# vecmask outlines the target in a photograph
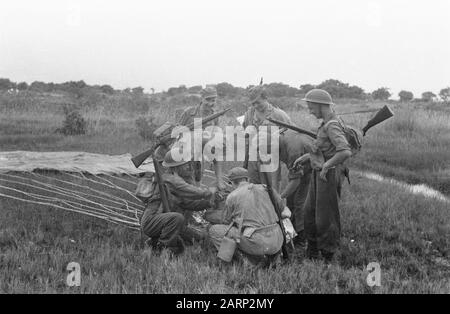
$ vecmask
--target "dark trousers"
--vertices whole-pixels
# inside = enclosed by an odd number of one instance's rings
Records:
[[[305,203],[304,212],[305,210],[305,234],[308,241],[308,245],[314,249],[316,248],[327,252],[334,253],[339,246],[340,238],[340,217],[338,203],[338,183],[336,179],[336,169],[330,169],[327,174],[327,182],[319,178],[320,170],[313,170],[308,193]]]
[[[175,247],[179,246],[181,239],[180,234],[184,227],[184,218],[182,214],[174,212],[166,213],[160,213],[148,214],[149,211],[147,211],[147,216],[145,212],[141,220],[141,227],[144,234],[153,239],[157,238],[159,242],[164,246],[169,247]]]
[[[304,215],[305,217],[304,209],[305,203],[308,193],[310,184],[311,172],[306,172],[301,178],[300,184],[292,195],[287,198],[287,208],[291,209],[292,215],[291,219],[296,232],[299,233],[304,231],[304,222],[305,224]]]

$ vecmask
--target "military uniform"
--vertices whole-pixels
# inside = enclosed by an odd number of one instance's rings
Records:
[[[262,257],[266,255],[274,255],[280,251],[283,243],[283,236],[282,231],[278,223],[278,218],[265,186],[259,184],[243,183],[237,189],[230,193],[226,199],[224,217],[221,224],[212,225],[209,230],[209,235],[212,242],[216,249],[219,249],[222,240],[224,236],[232,238],[239,241],[237,246],[242,252],[252,256]],[[279,204],[283,209],[283,202],[277,193],[274,193]]]
[[[295,170],[293,166],[296,159],[310,151],[313,141],[313,139],[306,135],[301,134],[292,130],[286,130],[280,134],[279,143],[279,157],[281,162],[285,163],[289,171],[288,178],[289,181],[300,180],[300,183],[292,195],[287,197],[287,206],[292,212],[293,216],[292,221],[296,232],[300,234],[304,229],[304,213],[303,209],[309,186],[311,175],[311,167],[306,167],[302,170]]]
[[[291,120],[287,113],[280,109],[269,104],[269,108],[262,114],[255,109],[251,108],[247,111],[244,118],[243,127],[245,128],[248,126],[255,126],[258,131],[260,126],[268,126],[268,131],[270,131],[270,126],[275,125],[266,119],[268,118],[275,119],[283,122],[291,124]],[[261,165],[259,161],[249,161],[247,167],[249,174],[249,182],[259,184],[263,183],[267,183],[264,177],[259,170]],[[280,171],[282,170],[278,166],[278,170],[274,172],[268,174],[272,181],[271,185],[278,191],[279,189]]]
[[[201,105],[200,103],[199,105],[186,108],[183,112],[179,120],[179,124],[181,125],[185,125],[186,126],[194,122],[194,118],[206,117],[215,113],[214,110],[202,110]],[[213,120],[204,125],[203,127],[213,125],[217,126],[219,122],[219,118],[217,118]]]
[[[339,208],[338,204],[340,180],[343,165],[339,165],[328,170],[326,177],[327,181],[320,179],[320,168],[313,168],[308,194],[305,203],[305,232],[308,242],[308,250],[313,251],[320,250],[324,253],[332,255],[339,246],[341,230]],[[338,152],[351,149],[341,125],[336,121],[331,121],[337,118],[335,116],[329,121],[324,121],[318,130],[316,139],[314,149],[310,154],[323,156],[323,160],[326,161],[330,159]]]
[[[154,181],[151,195],[147,201],[147,205],[141,220],[141,228],[146,235],[152,238],[158,238],[161,243],[168,246],[174,245],[173,238],[179,235],[186,241],[190,242],[193,240],[201,240],[205,235],[199,234],[198,231],[189,227],[188,223],[191,218],[191,212],[204,210],[211,207],[212,193],[208,188],[198,187],[189,183],[184,179],[177,175],[166,173],[162,175],[163,184],[167,187],[169,198],[170,213],[164,212],[158,186]],[[165,223],[169,226],[164,227]]]
[[[194,119],[197,118],[206,117],[215,113],[213,109],[203,111],[200,103],[199,105],[186,108],[180,118],[178,124],[186,126],[194,122]],[[202,161],[193,161],[194,173],[194,177],[197,182],[201,181],[202,175]],[[209,126],[217,126],[219,122],[219,117],[203,125],[203,129]]]

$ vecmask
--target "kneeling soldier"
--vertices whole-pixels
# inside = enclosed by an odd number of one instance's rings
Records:
[[[162,181],[168,192],[170,212],[164,212],[159,190],[158,185],[153,181],[151,195],[146,202],[147,206],[141,219],[141,228],[144,234],[151,238],[153,246],[157,248],[168,248],[176,254],[180,254],[184,249],[183,239],[191,242],[194,238],[198,240],[201,238],[195,231],[189,228],[185,215],[192,211],[200,211],[211,207],[215,196],[216,188],[202,188],[188,183],[188,178],[192,178],[192,167],[190,161],[175,161],[170,150],[165,156],[162,165],[167,168],[168,172],[161,175]]]
[[[283,234],[278,222],[278,218],[267,191],[265,185],[248,183],[248,171],[244,168],[236,167],[231,170],[228,176],[232,184],[234,190],[227,197],[224,211],[221,223],[212,225],[209,230],[209,236],[216,249],[219,250],[224,239],[232,239],[237,243],[236,247],[242,252],[250,257],[259,259],[276,255],[280,251],[283,244]],[[276,198],[280,206],[284,207],[283,202],[277,193],[275,193]]]

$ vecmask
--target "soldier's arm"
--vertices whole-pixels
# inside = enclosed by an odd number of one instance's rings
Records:
[[[223,224],[229,224],[233,221],[234,205],[233,197],[228,197],[226,201],[225,206],[223,217]]]
[[[181,178],[176,176],[172,175],[170,176],[164,176],[164,180],[170,187],[170,192],[178,197],[182,198],[197,199],[197,200],[201,199],[208,200],[212,198],[213,194],[211,190],[207,188],[199,187],[189,184]]]
[[[274,199],[280,211],[284,210],[285,204],[279,193],[274,189],[272,189],[273,193]]]
[[[289,180],[287,185],[281,194],[281,198],[286,198],[290,196],[296,191],[299,186],[301,182],[301,179],[299,178],[295,178],[297,179],[291,179]]]
[[[185,126],[189,124],[190,116],[190,108],[186,108],[183,112],[178,122],[179,125],[183,125]]]

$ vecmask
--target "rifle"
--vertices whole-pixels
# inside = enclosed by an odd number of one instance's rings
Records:
[[[161,172],[160,166],[158,162],[154,157],[153,159],[153,163],[155,170],[155,179],[158,186],[159,191],[164,213],[170,212],[169,200],[168,196],[168,192],[166,187],[163,183],[161,176]]]
[[[157,135],[157,141],[153,144],[151,148],[139,154],[131,159],[131,160],[137,169],[147,158],[151,156],[158,147],[164,144],[168,146],[170,142],[175,139],[171,136],[172,129],[173,131],[174,126],[165,123],[162,127],[158,128],[155,132],[159,131]],[[226,109],[208,116],[202,119],[202,126],[207,123],[221,116],[232,108],[228,108]],[[190,130],[194,130],[194,122],[193,122],[186,126]]]
[[[366,126],[362,129],[363,133],[363,136],[365,136],[367,131],[374,126],[388,119],[394,115],[393,113],[387,105],[386,105],[379,110],[378,110],[374,117],[367,122]],[[285,123],[274,119],[268,118],[267,120],[279,126],[287,128],[295,131],[299,133],[305,134],[315,139],[317,138],[316,134],[310,131],[300,128],[296,126]],[[362,111],[352,112],[355,113],[359,113]],[[344,114],[350,114],[349,112]],[[372,111],[366,111],[371,112]]]
[[[264,174],[264,178],[267,184],[267,191],[269,195],[270,200],[272,204],[273,205],[278,218],[278,223],[282,231],[283,235],[283,242],[282,249],[283,259],[288,261],[289,257],[287,249],[286,234],[281,215],[281,211],[284,209],[279,208],[278,204],[276,201],[272,185],[268,175],[267,172],[261,172]]]

